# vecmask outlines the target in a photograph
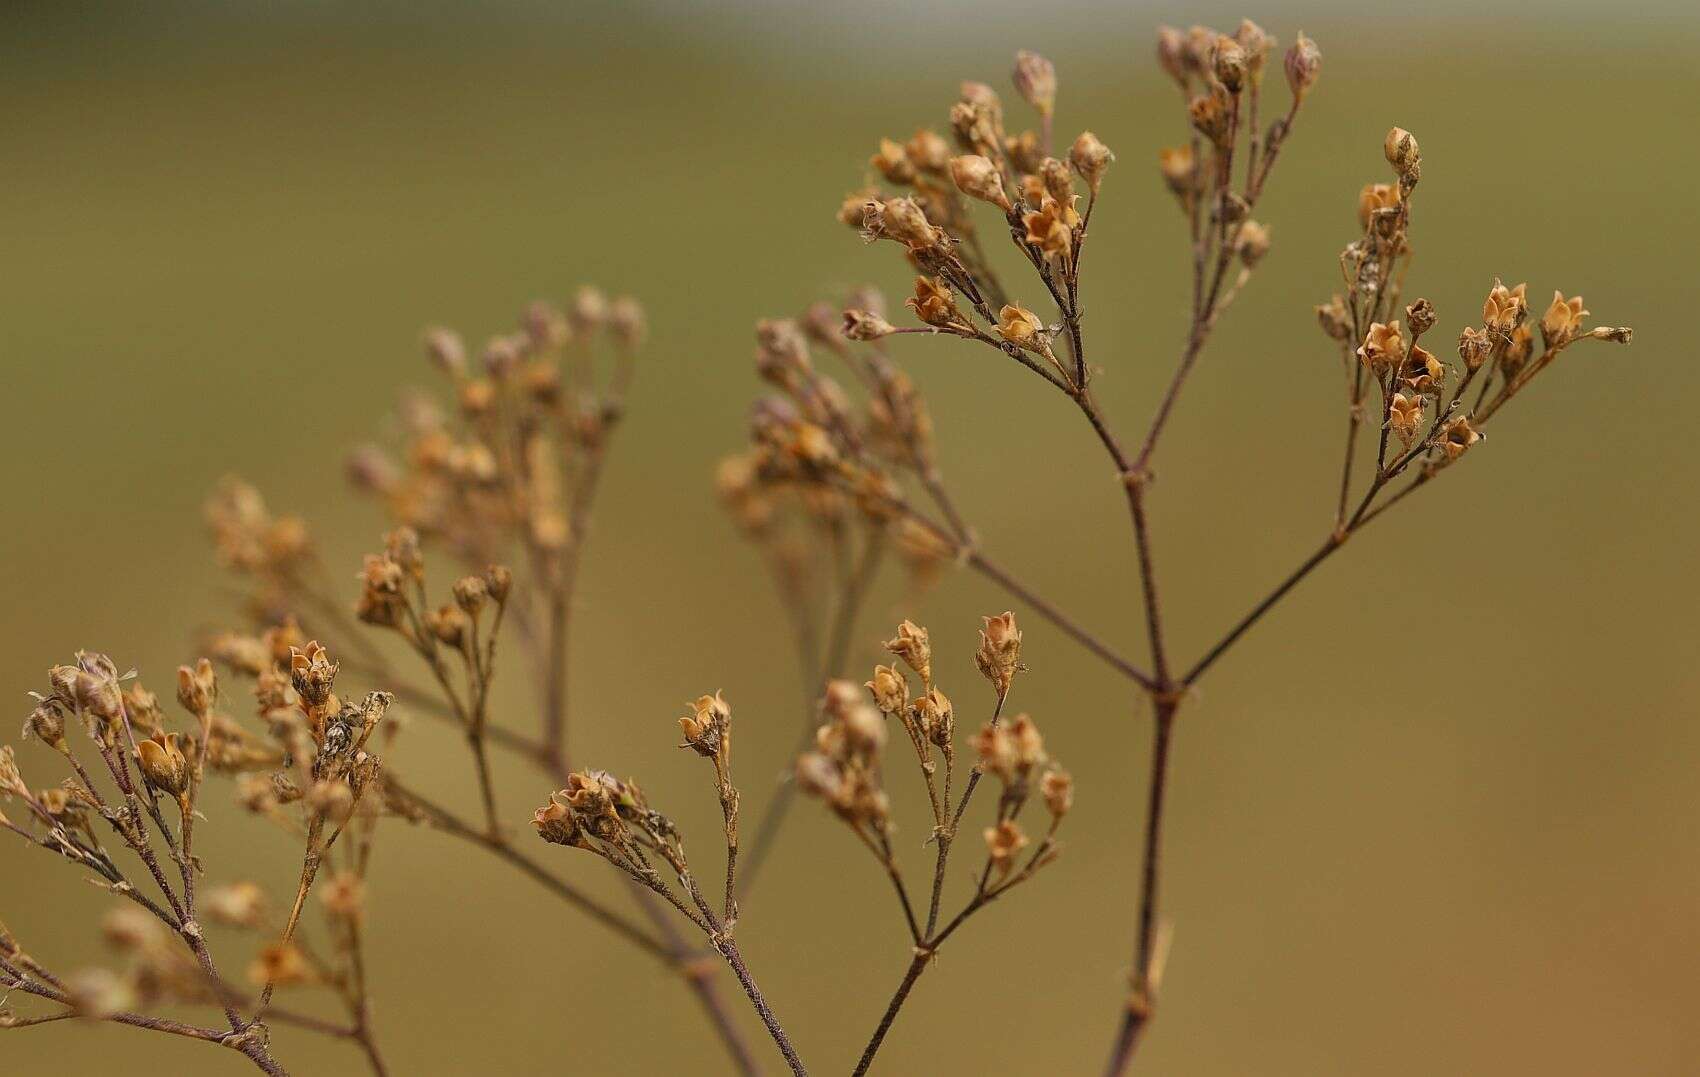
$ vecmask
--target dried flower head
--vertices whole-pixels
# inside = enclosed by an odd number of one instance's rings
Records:
[[[1083,131],[1070,147],[1069,163],[1086,184],[1092,195],[1098,194],[1103,179],[1115,157],[1108,147],[1091,131]]]
[[[1019,824],[1012,820],[1006,820],[983,831],[995,877],[1003,878],[1014,869],[1016,857],[1029,845],[1029,840]]]
[[[1483,435],[1473,427],[1468,416],[1461,416],[1447,422],[1443,428],[1440,445],[1445,460],[1449,462],[1455,460],[1482,439]]]
[[[730,708],[718,691],[712,695],[699,696],[691,705],[691,712],[678,720],[685,742],[680,747],[688,748],[705,757],[724,759],[730,750]]]
[[[1526,284],[1521,283],[1509,289],[1497,278],[1484,304],[1482,315],[1485,329],[1497,337],[1508,337],[1511,332],[1522,323],[1527,314]]]
[[[995,205],[1006,213],[1012,209],[1012,204],[1003,187],[1000,169],[992,161],[982,155],[963,155],[950,158],[949,165],[952,180],[958,189],[970,197]]]
[[[207,658],[201,658],[194,667],[180,666],[177,672],[177,697],[180,704],[190,713],[203,718],[209,713],[217,698],[217,687],[216,676],[211,663]]]
[[[921,678],[923,684],[930,684],[932,675],[930,642],[928,630],[905,619],[898,627],[896,636],[883,644],[886,650],[900,659]]]
[[[1560,347],[1576,338],[1582,332],[1582,319],[1590,313],[1583,308],[1583,298],[1577,295],[1568,299],[1560,292],[1555,291],[1552,302],[1539,323],[1543,341],[1548,348]]]
[[[1073,780],[1069,773],[1060,769],[1054,769],[1046,772],[1041,781],[1041,790],[1048,810],[1054,819],[1060,819],[1070,811],[1073,805],[1074,789]]]
[[[1420,431],[1424,412],[1422,397],[1418,395],[1407,396],[1403,393],[1396,392],[1389,403],[1387,421],[1390,429],[1408,445],[1412,442]]]
[[[907,682],[900,672],[888,666],[876,665],[872,677],[865,685],[881,712],[889,715],[903,712],[908,707],[909,693]]]
[[[1285,57],[1285,71],[1289,86],[1294,97],[1302,101],[1317,80],[1321,64],[1321,54],[1315,43],[1300,31]]]
[[[179,745],[178,733],[155,733],[152,737],[138,742],[136,752],[138,764],[148,784],[154,788],[175,798],[181,798],[188,788],[190,773],[187,760]]]
[[[1384,144],[1384,153],[1387,161],[1401,178],[1412,176],[1420,166],[1420,151],[1416,140],[1412,134],[1401,127],[1393,127],[1387,134]]]
[[[1007,611],[1000,615],[983,617],[984,627],[981,632],[981,642],[975,657],[976,667],[989,680],[1000,695],[1007,694],[1015,673],[1024,668],[1020,663],[1022,634],[1017,626],[1013,613]]]
[[[1027,103],[1036,109],[1042,117],[1050,117],[1054,112],[1057,89],[1057,78],[1054,66],[1048,59],[1028,50],[1020,50],[1016,55],[1012,79],[1017,91]]]
[[[1018,305],[1010,304],[1000,308],[997,332],[1007,342],[1027,350],[1048,350],[1044,324],[1032,311]]]
[[[881,315],[863,310],[851,309],[843,312],[842,333],[847,339],[860,342],[876,340],[896,332],[896,328]]]
[[[1402,363],[1406,355],[1406,345],[1399,323],[1396,319],[1390,323],[1372,323],[1362,344],[1357,351],[1358,356],[1365,366],[1380,375]]]

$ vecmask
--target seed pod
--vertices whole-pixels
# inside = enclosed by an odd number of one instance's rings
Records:
[[[1300,32],[1285,56],[1285,70],[1290,89],[1296,99],[1302,100],[1316,81],[1320,71],[1321,57],[1320,51],[1312,40]]]
[[[182,797],[188,787],[189,771],[186,758],[179,747],[177,734],[160,732],[138,743],[136,752],[139,767],[148,784],[160,791],[174,797]]]

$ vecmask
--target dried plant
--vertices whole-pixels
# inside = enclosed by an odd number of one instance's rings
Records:
[[[0,928],[0,988],[42,1000],[45,1012],[0,1017],[12,1029],[81,1017],[199,1039],[235,1050],[268,1073],[286,1072],[271,1053],[269,1027],[286,1023],[349,1041],[385,1074],[367,983],[364,892],[377,832],[395,820],[483,850],[686,980],[738,1073],[761,1068],[725,998],[724,964],[793,1073],[806,1067],[737,944],[740,910],[798,793],[820,800],[889,879],[913,953],[854,1067],[867,1072],[925,970],[971,917],[1054,862],[1075,791],[1028,714],[1004,715],[1022,671],[1023,632],[1012,612],[985,618],[972,663],[990,688],[963,743],[927,629],[904,620],[862,686],[846,669],[862,609],[889,549],[907,563],[911,587],[934,586],[955,565],[975,570],[1148,696],[1155,716],[1129,980],[1105,1072],[1125,1071],[1155,1010],[1168,937],[1158,904],[1165,796],[1175,719],[1206,672],[1284,596],[1365,526],[1473,453],[1486,424],[1573,344],[1631,339],[1629,329],[1586,326],[1582,299],[1557,293],[1533,330],[1524,287],[1495,282],[1451,363],[1424,346],[1439,317],[1428,299],[1404,300],[1422,158],[1414,135],[1394,127],[1381,148],[1393,177],[1359,192],[1358,231],[1339,254],[1340,292],[1315,309],[1344,369],[1346,441],[1317,549],[1190,663],[1169,653],[1150,521],[1156,448],[1212,332],[1269,251],[1272,231],[1254,215],[1321,69],[1317,46],[1301,34],[1283,57],[1286,105],[1268,125],[1259,116],[1276,42],[1249,20],[1234,33],[1160,31],[1157,59],[1183,93],[1188,141],[1159,153],[1159,171],[1183,219],[1192,296],[1175,371],[1140,440],[1124,443],[1096,397],[1084,323],[1083,252],[1115,155],[1089,130],[1054,157],[1058,75],[1042,56],[1018,53],[1012,80],[1037,126],[1013,132],[991,87],[967,82],[949,113],[950,139],[923,128],[905,143],[884,140],[870,162],[879,181],[845,200],[839,217],[869,241],[895,244],[916,272],[910,326],[895,325],[875,291],[757,326],[757,372],[775,390],[754,405],[749,449],[722,462],[715,481],[727,509],[769,568],[790,622],[804,698],[793,774],[766,797],[747,844],[732,763],[732,709],[720,693],[700,695],[678,721],[685,749],[704,759],[721,816],[722,861],[712,872],[687,858],[683,833],[636,781],[570,764],[567,655],[575,586],[602,469],[646,333],[640,308],[586,288],[564,312],[537,303],[514,334],[493,338],[475,364],[455,333],[429,331],[425,351],[448,383],[448,408],[421,393],[402,401],[400,458],[373,446],[352,455],[350,477],[382,504],[394,525],[345,591],[298,518],[273,515],[255,489],[231,479],[208,502],[217,555],[244,581],[248,623],[204,640],[205,657],[179,669],[177,699],[191,721],[172,729],[156,697],[93,653],[52,669],[25,727],[69,772],[58,786],[30,786],[10,747],[0,749],[0,798],[23,809],[0,826],[84,870],[121,902],[103,925],[123,968],[60,976]],[[1077,410],[1107,455],[1130,518],[1148,660],[1129,660],[988,555],[940,471],[928,405],[888,347],[901,336],[945,338],[1023,366]],[[283,902],[249,879],[203,890],[193,840],[207,774],[231,776],[238,805],[283,831],[291,851]],[[582,888],[575,864],[518,844],[490,763],[493,751],[513,752],[554,789],[531,819],[542,842],[593,853],[625,879],[624,901],[604,901]],[[462,740],[477,811],[463,814],[404,778],[395,765],[402,714],[444,721]],[[930,885],[912,890],[898,855],[887,781],[911,752],[929,817]],[[501,722],[491,691],[514,642],[538,705],[535,723]],[[220,974],[204,922],[253,933],[247,985]],[[986,848],[961,901],[946,886],[966,825],[980,829]],[[225,1024],[192,1025],[148,1013],[164,1003],[213,1006]],[[254,721],[238,721],[220,688],[230,676],[253,680]],[[321,988],[338,1017],[281,1007],[276,993]],[[357,703],[336,694],[338,676],[378,687]],[[815,366],[816,349],[844,368],[853,392]],[[990,777],[999,795],[970,821],[976,790]],[[895,765],[886,751],[899,730],[908,745]],[[1020,269],[1007,286],[993,252]]]
[[[1090,224],[1115,157],[1094,133],[1082,132],[1062,157],[1052,156],[1057,80],[1051,63],[1029,52],[1017,55],[1013,83],[1038,120],[1037,129],[1011,132],[998,94],[983,83],[965,82],[949,116],[953,141],[923,127],[904,143],[885,139],[869,162],[878,180],[845,198],[838,217],[872,243],[891,242],[918,274],[906,307],[919,326],[894,325],[876,292],[852,295],[835,333],[828,306],[758,328],[758,373],[777,390],[752,409],[752,449],[722,465],[719,482],[728,507],[769,560],[785,566],[798,560],[777,522],[794,513],[839,532],[853,510],[874,535],[894,534],[926,577],[956,563],[979,571],[1141,689],[1151,699],[1155,716],[1131,982],[1105,1072],[1125,1071],[1155,1006],[1166,946],[1157,905],[1163,812],[1175,718],[1204,674],[1287,593],[1372,520],[1442,474],[1483,438],[1483,426],[1568,348],[1584,341],[1630,342],[1628,328],[1585,327],[1582,299],[1557,293],[1540,321],[1537,350],[1523,286],[1493,282],[1479,324],[1461,330],[1457,364],[1446,363],[1420,343],[1438,320],[1433,304],[1419,297],[1400,310],[1412,256],[1412,202],[1423,164],[1415,136],[1394,127],[1382,147],[1393,181],[1367,185],[1358,196],[1360,230],[1339,255],[1342,292],[1316,308],[1323,332],[1338,345],[1345,376],[1347,434],[1331,521],[1315,551],[1191,664],[1175,663],[1167,650],[1149,518],[1155,452],[1186,384],[1216,325],[1270,249],[1271,230],[1253,216],[1320,71],[1320,50],[1302,33],[1284,55],[1287,108],[1267,127],[1259,119],[1275,40],[1248,19],[1231,37],[1200,27],[1159,32],[1157,59],[1183,95],[1189,140],[1159,153],[1160,172],[1185,222],[1192,297],[1176,369],[1140,441],[1124,442],[1096,399],[1083,322],[1082,262]],[[904,334],[955,339],[1020,363],[1076,407],[1109,457],[1131,520],[1149,662],[1143,667],[1124,657],[989,556],[938,474],[927,408],[885,346]],[[996,269],[991,250],[1004,233],[1040,302],[1028,306]],[[811,341],[841,361],[866,391],[861,406],[811,361]],[[906,973],[863,1058],[864,1070],[925,963],[921,959]],[[1376,455],[1366,480],[1354,468],[1367,440]],[[797,591],[792,570],[779,576],[788,594]]]

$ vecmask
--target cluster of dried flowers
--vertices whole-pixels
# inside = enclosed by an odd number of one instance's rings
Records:
[[[707,760],[723,821],[723,894],[708,896],[676,826],[633,780],[568,765],[566,656],[574,587],[603,463],[645,332],[640,308],[587,288],[565,311],[534,304],[517,332],[492,338],[476,363],[453,332],[428,332],[426,354],[450,382],[447,407],[422,394],[403,401],[400,458],[365,447],[349,463],[354,483],[381,501],[394,525],[346,598],[323,567],[300,518],[273,515],[255,490],[233,480],[207,506],[219,557],[250,582],[249,626],[209,639],[206,658],[179,671],[178,700],[195,722],[168,730],[158,701],[99,654],[53,670],[25,728],[70,767],[62,785],[32,789],[9,748],[0,749],[0,798],[25,808],[0,826],[85,869],[125,902],[105,930],[130,963],[123,972],[59,977],[0,928],[0,986],[56,1005],[39,1016],[0,1015],[12,1027],[87,1016],[223,1044],[274,1074],[267,1022],[289,1022],[357,1042],[376,1074],[385,1073],[372,1025],[361,936],[367,863],[379,821],[396,818],[484,849],[686,979],[739,1073],[759,1069],[719,990],[718,962],[729,968],[793,1073],[805,1068],[734,941],[740,906],[797,791],[819,799],[877,859],[898,897],[914,954],[855,1068],[865,1073],[938,948],[974,914],[1051,863],[1074,790],[1029,716],[1002,717],[1023,660],[1014,614],[987,617],[973,661],[994,692],[988,719],[968,741],[973,764],[959,765],[956,706],[937,684],[929,632],[905,620],[862,688],[845,678],[859,613],[890,547],[924,586],[956,564],[978,571],[1147,694],[1155,715],[1132,970],[1106,1072],[1124,1072],[1155,1010],[1165,932],[1158,916],[1159,853],[1174,720],[1205,671],[1347,538],[1471,451],[1487,422],[1573,343],[1631,340],[1630,329],[1586,326],[1582,299],[1557,294],[1534,329],[1523,285],[1493,284],[1479,324],[1462,329],[1455,365],[1423,344],[1439,317],[1429,300],[1402,301],[1422,159],[1415,136],[1394,127],[1382,147],[1394,180],[1365,186],[1358,199],[1360,232],[1338,259],[1344,288],[1316,312],[1345,369],[1349,424],[1333,519],[1319,548],[1188,666],[1171,660],[1151,541],[1151,480],[1157,444],[1216,325],[1270,251],[1271,230],[1253,216],[1321,68],[1319,49],[1301,33],[1283,55],[1286,106],[1266,125],[1260,115],[1277,42],[1249,20],[1234,32],[1160,30],[1156,57],[1183,94],[1186,140],[1159,153],[1158,170],[1184,221],[1192,295],[1176,369],[1141,440],[1124,444],[1095,396],[1083,322],[1083,250],[1115,156],[1090,130],[1054,153],[1059,78],[1044,57],[1018,53],[1012,79],[1035,124],[1017,131],[991,86],[964,82],[947,128],[882,142],[869,163],[879,180],[845,199],[838,217],[869,240],[893,243],[916,274],[903,327],[873,290],[757,326],[756,370],[771,389],[752,409],[748,450],[722,461],[716,483],[727,510],[770,567],[793,628],[804,701],[793,779],[775,790],[743,856],[732,762],[732,710],[718,693],[698,698],[679,722],[684,748]],[[1077,409],[1108,456],[1130,516],[1149,662],[1132,662],[989,557],[943,480],[928,405],[887,348],[905,334],[963,340],[1021,364]],[[301,843],[299,883],[283,917],[251,881],[195,894],[202,867],[191,846],[206,771],[233,775],[239,802]],[[369,748],[396,699],[464,737],[482,811],[472,820],[408,785]],[[532,817],[542,841],[592,853],[617,868],[637,916],[594,896],[511,841],[491,774],[491,750],[514,751],[558,789]],[[926,904],[913,902],[896,855],[886,777],[894,725],[909,742],[932,815],[933,879]],[[975,887],[957,913],[943,915],[947,866],[977,787],[989,775],[999,786]],[[505,626],[519,636],[539,707],[535,733],[493,720],[490,692]],[[247,993],[219,975],[199,917],[264,933]],[[252,731],[223,712],[213,662],[253,679],[259,725]],[[331,988],[345,1013],[336,1021],[273,1006],[273,989],[300,983]],[[202,1002],[222,1008],[228,1028],[190,1025],[141,1012],[155,1002]],[[329,949],[312,946],[301,921],[310,891],[320,894]],[[341,667],[386,688],[353,704],[334,693]],[[97,784],[69,743],[80,725],[110,781]],[[454,565],[446,596],[427,585],[427,552]],[[130,881],[107,832],[145,868],[150,880]],[[1022,814],[1037,799],[1048,820],[1032,837]],[[1354,485],[1354,461],[1376,445],[1369,479]],[[1017,265],[1024,285],[1006,285],[993,252]],[[815,364],[820,353],[843,369],[843,384]],[[391,660],[398,643],[416,672]]]
[[[267,1026],[261,1023],[276,985],[315,983],[335,989],[348,1009],[349,1025],[335,1030],[370,1047],[358,954],[365,856],[375,818],[367,794],[380,785],[381,761],[367,746],[393,700],[387,692],[372,692],[359,702],[341,700],[333,690],[338,668],[318,643],[274,635],[256,661],[267,667],[258,694],[259,733],[222,710],[218,678],[207,658],[178,669],[176,699],[192,722],[174,730],[157,696],[103,655],[81,651],[73,664],[53,667],[23,730],[59,756],[67,773],[57,785],[31,789],[10,747],[0,747],[0,801],[21,803],[18,820],[0,810],[0,826],[92,873],[93,881],[123,900],[102,925],[105,939],[127,962],[121,970],[95,969],[61,977],[25,951],[11,934],[0,927],[0,986],[58,1004],[58,1010],[31,1017],[2,1016],[8,1026],[27,1026],[79,1016],[200,1039],[239,1051],[265,1072],[284,1073],[270,1053]],[[243,882],[202,892],[196,886],[205,869],[193,848],[201,792],[208,771],[237,778],[244,805],[280,824],[300,846],[300,885],[286,920],[278,927],[258,886]],[[270,941],[255,957],[248,972],[258,997],[220,975],[202,921],[267,932]],[[316,954],[296,933],[321,866],[336,858],[339,867],[321,890],[330,950]],[[168,1003],[206,1004],[221,1008],[227,1027],[192,1025],[143,1012]],[[147,875],[132,877],[118,853],[133,854]],[[269,1018],[288,1022],[294,1015],[273,1010]],[[85,735],[96,766],[79,748]]]
[[[1383,144],[1393,182],[1369,184],[1358,196],[1361,235],[1339,258],[1346,291],[1317,309],[1325,332],[1339,344],[1347,378],[1349,426],[1334,519],[1319,548],[1188,667],[1171,662],[1148,523],[1153,463],[1160,438],[1215,326],[1271,250],[1271,229],[1253,215],[1322,67],[1317,45],[1301,33],[1279,63],[1288,98],[1271,123],[1261,120],[1266,74],[1277,65],[1275,39],[1248,19],[1231,35],[1200,27],[1158,32],[1157,61],[1183,94],[1188,139],[1158,153],[1158,171],[1185,221],[1192,298],[1174,374],[1141,440],[1124,444],[1096,399],[1082,324],[1082,253],[1115,156],[1091,130],[1053,153],[1058,83],[1053,66],[1033,53],[1018,53],[1012,82],[1036,119],[1033,129],[1014,130],[999,95],[984,83],[963,83],[945,135],[923,128],[906,141],[883,140],[869,164],[877,180],[845,198],[837,216],[867,240],[896,244],[917,276],[905,307],[917,325],[895,324],[877,293],[864,289],[846,303],[836,340],[819,305],[794,322],[763,323],[757,370],[780,392],[757,400],[750,451],[722,466],[721,489],[729,508],[764,552],[778,562],[787,548],[774,539],[776,507],[790,502],[815,519],[830,505],[835,527],[854,508],[872,546],[884,535],[925,554],[929,581],[954,562],[990,578],[1150,695],[1156,714],[1133,970],[1107,1070],[1125,1070],[1152,1013],[1163,960],[1157,894],[1161,823],[1174,718],[1203,674],[1286,594],[1364,525],[1435,477],[1479,441],[1481,427],[1568,346],[1584,340],[1631,341],[1628,328],[1586,327],[1582,300],[1557,293],[1542,319],[1537,351],[1522,288],[1494,284],[1479,325],[1462,331],[1456,365],[1439,358],[1418,342],[1438,321],[1432,303],[1418,298],[1397,319],[1410,250],[1411,199],[1423,167],[1415,136],[1394,127]],[[1140,614],[1151,649],[1148,665],[1128,661],[990,557],[939,475],[929,422],[907,429],[889,416],[928,413],[885,346],[902,334],[954,338],[993,349],[1042,378],[1078,409],[1109,457],[1130,515],[1141,580]],[[881,802],[854,752],[847,759],[813,758],[806,767],[840,812],[870,827]],[[841,360],[867,387],[860,409],[809,361],[811,342]],[[1011,285],[1000,275],[991,238],[1005,233],[1028,286]],[[1376,457],[1372,475],[1354,487],[1354,465],[1371,414]],[[875,1050],[914,979],[906,977],[869,1047]],[[889,408],[882,389],[901,384],[906,411]],[[871,683],[889,698],[897,687],[885,670]],[[919,751],[927,745],[925,723],[909,723]],[[989,226],[972,212],[981,202],[996,214]],[[798,591],[781,573],[782,595]],[[1373,379],[1380,404],[1365,400]]]
[[[855,1071],[865,1073],[911,987],[934,959],[943,943],[974,914],[1057,858],[1056,833],[1073,802],[1073,779],[1049,757],[1035,723],[1025,713],[1002,722],[1004,705],[1021,662],[1022,635],[1011,612],[986,618],[974,661],[996,696],[989,720],[969,739],[976,758],[958,797],[952,798],[957,773],[955,705],[935,683],[929,630],[905,620],[885,647],[920,680],[920,693],[912,697],[906,675],[895,666],[877,665],[863,695],[848,680],[829,683],[823,707],[827,720],[816,732],[814,747],[797,760],[796,779],[801,789],[824,802],[878,860],[891,880],[905,918],[915,957]],[[923,914],[913,905],[893,850],[889,800],[883,788],[884,752],[892,719],[901,727],[914,753],[932,814],[931,842],[936,851],[930,896]],[[940,913],[950,854],[978,783],[988,773],[996,778],[1002,788],[991,823],[982,830],[987,853],[972,894],[960,910],[945,920]],[[1037,789],[1050,817],[1042,839],[1023,857],[1032,842],[1018,820]]]

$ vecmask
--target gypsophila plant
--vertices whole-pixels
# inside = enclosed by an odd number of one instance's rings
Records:
[[[884,139],[868,163],[877,180],[844,199],[838,218],[872,244],[895,246],[917,274],[905,306],[916,325],[896,325],[871,289],[851,296],[836,324],[830,304],[758,328],[757,372],[778,391],[757,401],[751,416],[751,449],[723,463],[717,480],[726,506],[775,571],[807,656],[820,653],[807,580],[829,575],[819,563],[861,526],[866,550],[892,535],[925,582],[957,563],[988,577],[1144,692],[1155,714],[1130,982],[1105,1073],[1124,1072],[1153,1013],[1167,944],[1157,905],[1163,812],[1175,718],[1204,674],[1287,593],[1371,521],[1441,475],[1481,441],[1485,424],[1571,346],[1590,341],[1631,342],[1629,328],[1587,327],[1581,298],[1557,293],[1533,330],[1524,285],[1492,284],[1478,324],[1463,327],[1452,364],[1421,344],[1440,317],[1429,299],[1403,300],[1412,254],[1412,200],[1423,171],[1417,139],[1395,126],[1381,147],[1393,181],[1368,184],[1358,195],[1359,234],[1339,254],[1340,292],[1315,309],[1324,332],[1339,348],[1346,386],[1346,439],[1331,519],[1316,550],[1191,663],[1176,662],[1168,650],[1149,518],[1155,451],[1213,330],[1271,248],[1271,231],[1254,213],[1320,73],[1321,51],[1301,32],[1282,57],[1286,105],[1265,125],[1263,93],[1276,41],[1248,19],[1230,36],[1201,27],[1160,30],[1156,57],[1183,95],[1188,140],[1158,153],[1159,172],[1184,221],[1191,299],[1174,373],[1139,441],[1125,442],[1096,399],[1083,319],[1083,252],[1116,156],[1091,130],[1053,153],[1058,80],[1051,62],[1028,51],[1017,54],[1012,82],[1038,125],[1013,132],[998,94],[984,83],[966,82],[949,113],[950,139],[924,127],[905,142]],[[1077,409],[1106,453],[1129,514],[1149,661],[1138,666],[990,557],[939,473],[927,407],[886,346],[904,335],[951,339],[1020,364]],[[866,1070],[936,944],[930,918],[917,952],[868,1043],[858,1071]],[[839,572],[820,604],[851,611],[867,584],[863,573]],[[861,388],[861,404],[813,362],[811,343],[829,353]],[[992,254],[1006,238],[1025,283],[1005,283]],[[890,670],[880,670],[869,687],[895,705],[902,694]],[[954,830],[941,816],[937,833],[940,871]],[[820,667],[835,670],[843,656],[828,646]],[[829,540],[799,543],[798,527]]]
[[[937,585],[954,566],[975,570],[1149,697],[1154,717],[1128,980],[1105,1073],[1124,1072],[1154,1014],[1168,939],[1158,904],[1165,796],[1175,720],[1204,676],[1268,611],[1357,532],[1471,455],[1489,421],[1573,345],[1631,339],[1628,328],[1589,327],[1581,298],[1558,293],[1533,326],[1525,286],[1495,282],[1451,361],[1427,345],[1441,316],[1426,298],[1404,299],[1422,158],[1415,136],[1395,126],[1381,148],[1392,177],[1358,193],[1357,228],[1338,256],[1339,290],[1315,312],[1343,367],[1346,439],[1315,550],[1199,655],[1183,660],[1168,650],[1150,518],[1156,449],[1214,329],[1269,252],[1272,232],[1255,214],[1321,70],[1318,46],[1299,33],[1274,76],[1276,41],[1248,20],[1232,35],[1162,29],[1156,56],[1183,95],[1186,141],[1158,153],[1159,175],[1179,209],[1191,297],[1175,371],[1139,439],[1125,442],[1094,395],[1082,257],[1116,157],[1090,130],[1056,150],[1058,76],[1049,60],[1019,52],[1012,80],[1035,125],[1015,131],[991,86],[964,82],[945,135],[923,128],[904,143],[884,139],[869,164],[877,180],[843,201],[838,217],[871,243],[897,249],[917,275],[900,326],[873,289],[757,325],[757,374],[773,389],[752,408],[748,449],[722,460],[714,482],[726,509],[772,575],[793,638],[803,699],[792,773],[760,798],[752,828],[733,768],[733,708],[720,692],[698,696],[677,723],[682,749],[700,757],[721,816],[718,857],[687,856],[684,832],[637,781],[570,761],[568,647],[577,578],[603,466],[645,339],[642,309],[585,288],[564,311],[534,303],[517,332],[492,338],[475,362],[454,332],[429,330],[424,349],[447,389],[402,400],[399,446],[356,450],[348,472],[394,524],[360,566],[326,566],[301,519],[273,514],[254,488],[229,479],[207,503],[217,556],[244,582],[246,623],[204,639],[204,657],[178,670],[179,720],[105,656],[88,653],[50,671],[23,730],[58,765],[58,784],[30,784],[11,746],[0,749],[1,828],[85,871],[117,900],[102,928],[119,966],[60,975],[0,927],[0,989],[42,1008],[0,1014],[7,1029],[94,1019],[221,1044],[276,1075],[269,1029],[285,1023],[354,1043],[375,1074],[386,1074],[366,971],[364,896],[377,834],[398,822],[486,852],[688,983],[734,1071],[762,1068],[727,998],[724,965],[792,1073],[807,1067],[736,941],[741,909],[799,792],[843,825],[889,881],[911,956],[853,1067],[866,1073],[938,952],[983,910],[1054,863],[1075,789],[1030,715],[1005,711],[1026,670],[1015,613],[985,617],[971,663],[985,687],[965,690],[925,627],[903,620],[863,684],[847,668],[862,609],[889,552],[906,563],[911,590]],[[1086,420],[1128,510],[1148,659],[1129,660],[990,556],[941,472],[928,405],[890,347],[912,335],[1020,364]],[[237,806],[281,831],[288,853],[271,885],[224,877],[193,850],[207,776],[230,777]],[[394,766],[403,714],[445,722],[466,744],[465,812]],[[616,901],[585,890],[583,861],[515,838],[514,804],[539,800],[498,788],[489,760],[501,750],[534,765],[550,791],[530,819],[541,843],[592,854],[627,884]],[[915,782],[930,867],[915,886],[900,857],[889,781]],[[246,978],[221,973],[205,923],[248,933]],[[512,721],[492,703],[497,672],[530,682],[536,719]],[[201,1025],[156,1015],[160,1005],[204,1005],[222,1017]],[[957,893],[949,868],[967,840],[978,863]],[[223,689],[231,677],[252,681],[252,705],[235,706]],[[359,700],[337,695],[338,676],[375,687]],[[964,737],[946,679],[978,729]],[[1284,103],[1265,105],[1265,83],[1286,82]],[[817,353],[839,366],[850,388],[816,365]],[[279,992],[299,993],[310,1009],[279,1005]]]

